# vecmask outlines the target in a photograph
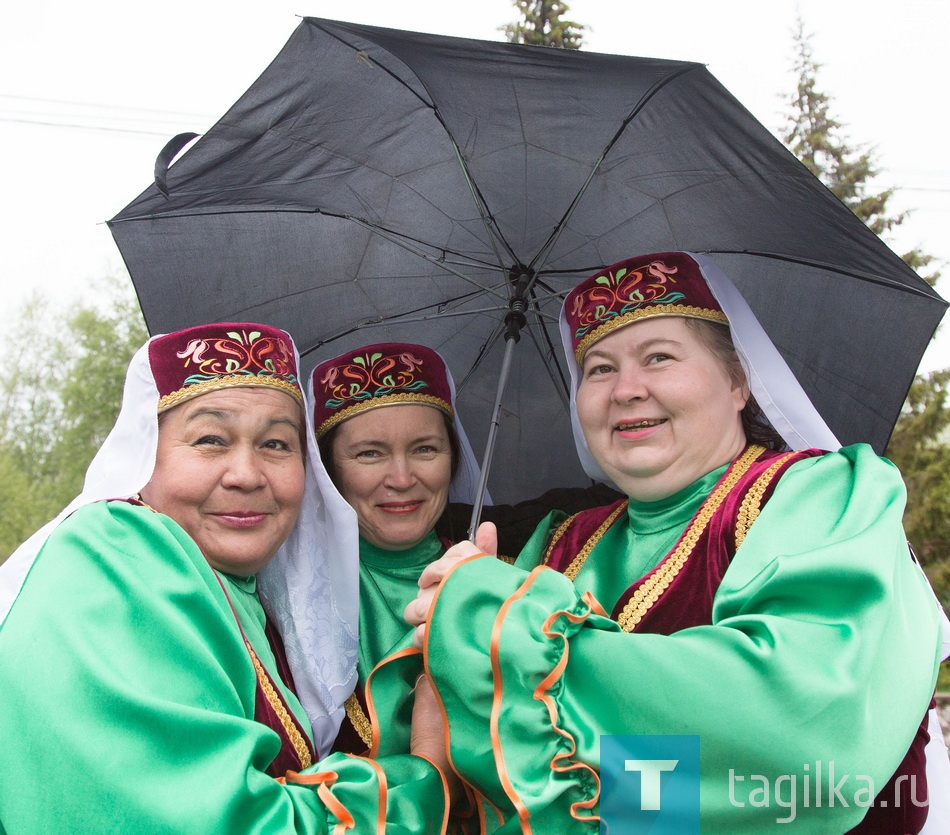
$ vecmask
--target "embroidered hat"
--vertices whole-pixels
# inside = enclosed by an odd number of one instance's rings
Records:
[[[433,406],[453,418],[452,389],[445,363],[435,351],[424,346],[410,343],[382,343],[362,347],[342,354],[317,366],[312,374],[314,421],[317,439],[342,421],[371,409],[395,405],[417,404]]]
[[[728,319],[710,290],[696,261],[685,252],[667,252],[640,256],[622,261],[599,272],[577,285],[565,298],[564,311],[570,331],[575,358],[580,365],[588,348],[594,343],[619,328],[647,318],[662,316],[698,318],[728,324]]]
[[[283,330],[255,323],[212,323],[182,330],[153,339],[149,344],[149,361],[159,394],[158,413],[163,412],[187,400],[210,391],[234,387],[273,387],[294,397],[302,404],[303,399],[292,340]]]

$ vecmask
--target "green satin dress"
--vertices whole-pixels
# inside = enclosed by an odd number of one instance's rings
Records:
[[[253,580],[216,575],[188,535],[171,518],[125,502],[100,502],[82,508],[60,524],[42,548],[0,632],[0,731],[4,764],[0,771],[0,833],[326,833],[348,824],[358,832],[373,832],[381,822],[409,832],[441,832],[446,812],[444,784],[438,772],[427,760],[405,754],[376,762],[340,754],[329,755],[284,784],[265,773],[280,746],[276,732],[254,720],[257,677],[241,629],[273,679],[280,681],[263,629],[264,618]],[[280,685],[287,703],[309,733],[307,717],[291,692]]]
[[[783,775],[797,775],[795,833],[845,832],[861,819],[872,797],[867,778],[881,789],[902,759],[932,696],[940,650],[938,617],[930,588],[909,555],[900,522],[906,493],[896,468],[861,445],[795,463],[782,477],[727,569],[713,601],[712,623],[667,635],[624,633],[616,622],[594,613],[581,593],[592,590],[608,612],[623,591],[667,552],[715,480],[716,472],[664,502],[635,506],[594,548],[574,583],[553,569],[525,570],[540,562],[550,525],[545,523],[513,568],[493,559],[474,558],[458,566],[440,588],[427,628],[426,664],[448,716],[451,760],[458,771],[497,812],[491,824],[504,832],[520,832],[525,825],[548,835],[597,831],[601,735],[698,735],[700,739],[700,810],[703,832],[752,834],[788,831],[786,808],[757,802],[755,774],[774,783]],[[819,760],[834,763],[837,787],[849,805],[808,804],[803,774]]]

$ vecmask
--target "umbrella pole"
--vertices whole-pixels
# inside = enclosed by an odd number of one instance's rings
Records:
[[[523,271],[515,284],[515,291],[509,302],[509,312],[505,317],[506,329],[505,336],[506,346],[498,381],[493,409],[468,533],[469,540],[474,542],[482,511],[498,428],[503,397],[509,375],[515,346],[520,339],[520,333],[526,322],[525,311],[527,307],[525,294],[533,276]]]
[[[468,539],[474,542],[476,530],[480,521],[495,442],[500,421],[500,414],[502,399],[509,372],[515,345],[517,340],[507,340],[506,346],[495,399],[484,456],[482,462],[468,534]]]

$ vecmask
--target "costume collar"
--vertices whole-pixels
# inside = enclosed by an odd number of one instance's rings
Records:
[[[373,544],[360,535],[359,542],[360,561],[362,565],[374,568],[388,568],[395,569],[427,564],[433,561],[440,555],[443,549],[443,545],[434,531],[430,531],[424,539],[410,548],[402,550],[387,550]]]

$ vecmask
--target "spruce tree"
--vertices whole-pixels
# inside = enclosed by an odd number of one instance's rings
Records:
[[[885,453],[900,469],[908,489],[908,501],[904,519],[905,531],[944,605],[950,609],[950,409],[948,405],[950,369],[916,377]],[[843,124],[832,114],[832,98],[818,87],[819,64],[814,58],[808,34],[800,17],[794,35],[797,88],[788,101],[790,108],[782,138],[789,149],[874,232],[883,237],[907,220],[907,212],[892,213],[888,206],[895,189],[873,190],[872,181],[880,172],[871,147],[850,145],[844,134]],[[916,248],[901,257],[916,272],[933,265],[933,257]],[[933,285],[940,273],[933,269],[921,277]]]
[[[522,17],[519,21],[507,24],[502,28],[509,42],[572,49],[579,49],[582,45],[582,36],[583,26],[563,18],[569,10],[567,3],[556,0],[515,0],[515,5]]]
[[[867,145],[851,145],[844,134],[844,125],[831,113],[832,98],[818,87],[818,75],[821,65],[814,58],[809,35],[806,31],[803,20],[799,17],[794,35],[795,51],[794,69],[798,79],[795,93],[787,100],[790,107],[782,140],[801,162],[817,177],[876,234],[883,237],[907,220],[908,212],[891,213],[888,204],[895,191],[892,187],[876,191],[872,189],[872,182],[881,172],[875,159],[873,148]],[[918,272],[932,264],[935,259],[917,248],[901,256],[905,262]],[[933,285],[939,276],[939,271],[920,276]]]

